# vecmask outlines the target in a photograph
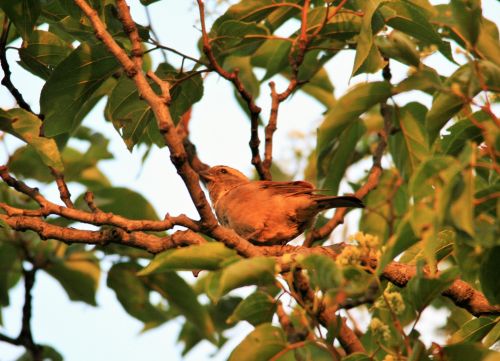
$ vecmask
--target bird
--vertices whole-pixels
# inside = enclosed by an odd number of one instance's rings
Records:
[[[363,208],[364,206],[361,200],[354,196],[349,195],[341,196],[331,196],[318,194],[318,190],[310,183],[306,181],[286,181],[250,180],[241,172],[228,166],[218,165],[198,172],[207,189],[218,220],[224,226],[231,228],[242,237],[257,245],[284,245],[305,231],[313,222],[317,214],[330,208],[349,207]]]

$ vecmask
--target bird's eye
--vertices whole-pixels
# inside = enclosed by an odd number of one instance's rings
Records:
[[[220,171],[221,174],[226,174],[229,172],[224,168],[223,167]]]

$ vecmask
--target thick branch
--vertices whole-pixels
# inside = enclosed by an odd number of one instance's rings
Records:
[[[500,306],[492,306],[481,292],[477,291],[465,282],[457,278],[442,294],[444,296],[452,300],[457,306],[465,309],[475,316],[498,315],[500,314]],[[405,287],[408,282],[416,275],[416,266],[408,265],[395,262],[390,262],[385,268],[382,274],[383,277],[392,283],[400,287]]]
[[[75,2],[83,11],[90,20],[98,38],[103,42],[108,49],[117,59],[121,63],[129,77],[133,79],[140,93],[144,99],[150,106],[155,115],[156,120],[160,131],[164,138],[166,144],[170,151],[170,158],[187,187],[194,204],[201,217],[203,222],[209,227],[215,227],[217,222],[212,212],[209,204],[199,184],[199,178],[196,172],[192,169],[187,161],[187,156],[181,140],[176,133],[173,121],[168,107],[162,97],[156,94],[149,84],[140,67],[136,63],[132,62],[125,52],[107,31],[105,25],[101,20],[95,10],[91,8],[85,0],[75,0]],[[135,25],[131,19],[128,7],[124,1],[121,1],[121,5],[119,9],[122,14],[120,15],[124,22],[124,26],[128,28],[134,43],[138,41],[134,34],[136,33]],[[134,57],[138,58],[137,53]]]
[[[6,223],[13,229],[17,231],[23,231],[30,230],[35,232],[43,239],[55,239],[70,244],[77,243],[104,246],[111,243],[119,244],[145,250],[153,254],[161,252],[167,249],[176,247],[202,243],[206,240],[196,233],[189,230],[185,231],[178,231],[169,236],[160,237],[155,235],[142,232],[127,232],[119,228],[114,228],[95,231],[61,227],[53,224],[48,223],[39,218],[20,216],[9,216],[0,214],[0,219]]]

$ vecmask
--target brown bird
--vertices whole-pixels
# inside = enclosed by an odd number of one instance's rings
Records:
[[[199,173],[206,185],[219,222],[223,225],[231,228],[242,237],[255,243],[268,245],[285,244],[304,232],[307,227],[311,225],[316,215],[320,212],[331,208],[348,207],[364,207],[362,201],[353,196],[329,196],[317,194],[317,190],[309,183],[305,181],[282,182],[276,181],[251,181],[243,174],[237,170],[226,166],[216,166]]]

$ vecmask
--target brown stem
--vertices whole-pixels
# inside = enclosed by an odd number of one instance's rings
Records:
[[[58,188],[60,196],[60,198],[63,202],[68,208],[74,208],[73,202],[71,200],[71,195],[64,179],[64,174],[63,174],[54,168],[50,166],[50,170],[56,181]]]

